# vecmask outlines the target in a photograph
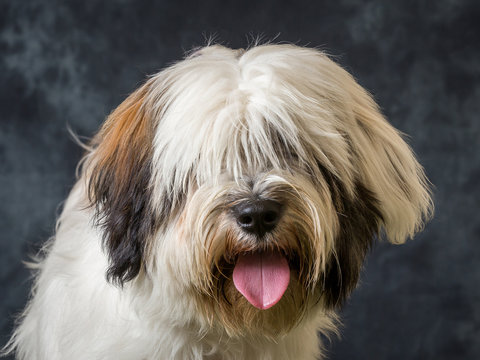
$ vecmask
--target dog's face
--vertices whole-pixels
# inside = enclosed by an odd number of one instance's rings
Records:
[[[94,150],[88,156],[84,171],[110,260],[107,276],[113,282],[122,284],[139,276],[153,282],[167,279],[191,299],[201,320],[222,327],[232,334],[260,331],[265,335],[284,333],[315,309],[331,310],[342,303],[356,285],[365,255],[375,238],[383,232],[391,242],[400,243],[416,232],[430,212],[431,202],[423,170],[395,129],[386,122],[368,93],[355,82],[351,76],[319,51],[288,45],[264,45],[242,52],[216,46],[207,47],[152,77],[112,113],[94,141]]]

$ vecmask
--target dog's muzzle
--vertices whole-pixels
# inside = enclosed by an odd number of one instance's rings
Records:
[[[254,306],[260,309],[264,310],[269,308],[276,304],[282,297],[288,286],[290,279],[290,268],[287,260],[283,254],[277,250],[262,251],[262,250],[244,253],[239,255],[233,272],[233,279],[236,289]],[[282,214],[282,204],[272,200],[255,199],[242,201],[233,208],[233,214],[239,227],[244,231],[255,236],[260,242],[265,234],[272,232],[278,224]]]

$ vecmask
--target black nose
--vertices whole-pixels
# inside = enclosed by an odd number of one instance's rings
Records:
[[[233,212],[239,226],[245,231],[256,235],[260,237],[264,235],[264,234],[273,230],[279,221],[282,207],[280,203],[270,200],[256,200],[252,201],[248,201],[240,203],[233,208]]]

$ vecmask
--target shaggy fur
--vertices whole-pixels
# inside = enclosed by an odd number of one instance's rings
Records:
[[[149,79],[110,115],[94,140],[83,162],[80,177],[67,200],[57,226],[55,238],[45,247],[30,301],[7,348],[21,359],[35,360],[126,359],[316,359],[323,355],[317,332],[327,335],[336,331],[337,318],[335,313],[357,284],[364,257],[375,238],[383,235],[393,243],[401,243],[415,234],[431,214],[432,205],[424,172],[397,131],[383,117],[371,97],[350,75],[318,50],[288,45],[262,45],[243,51],[208,45]],[[267,310],[260,310],[251,305],[236,288],[231,277],[239,255],[271,250],[287,258],[291,281],[279,303]],[[260,238],[241,229],[233,211],[240,204],[266,199],[281,204],[281,217],[276,227]]]

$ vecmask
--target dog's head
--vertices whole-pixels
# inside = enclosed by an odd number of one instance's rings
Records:
[[[311,308],[331,309],[341,304],[356,285],[365,255],[375,238],[384,234],[391,242],[401,243],[418,231],[431,211],[431,202],[424,172],[397,131],[385,121],[371,97],[350,75],[319,51],[290,45],[263,45],[241,52],[217,46],[206,47],[154,76],[122,103],[109,117],[94,141],[94,150],[88,157],[85,169],[91,199],[96,208],[99,224],[103,225],[105,247],[111,260],[107,275],[111,281],[122,284],[135,278],[141,271],[153,282],[168,273],[172,283],[193,299],[200,316],[234,333],[258,329],[271,334],[291,329]]]

